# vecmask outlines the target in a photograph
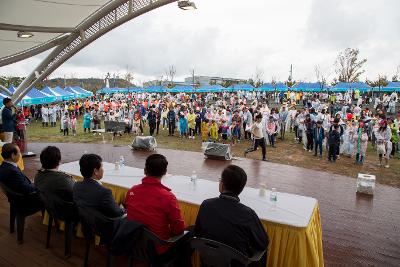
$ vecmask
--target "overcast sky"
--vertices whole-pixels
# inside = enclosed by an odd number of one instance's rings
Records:
[[[85,48],[57,70],[49,77],[95,77],[104,78],[107,72],[116,73],[122,77],[128,68],[135,78],[135,83],[140,84],[147,80],[159,78],[171,64],[176,67],[176,80],[181,80],[190,75],[190,70],[195,68],[195,75],[217,76],[248,79],[254,76],[257,68],[263,71],[263,80],[268,83],[273,76],[278,80],[286,80],[289,74],[290,64],[293,64],[293,76],[295,80],[316,81],[314,66],[319,65],[323,73],[331,80],[335,77],[334,63],[338,53],[348,47],[360,49],[360,57],[368,59],[364,68],[367,72],[362,78],[374,79],[380,74],[384,74],[391,78],[400,64],[400,0],[241,0],[195,0],[198,9],[194,11],[182,11],[173,3],[141,16],[119,27]],[[0,75],[26,75],[39,63],[41,56],[0,68]]]

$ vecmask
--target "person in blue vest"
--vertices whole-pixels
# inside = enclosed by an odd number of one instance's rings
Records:
[[[88,109],[87,108],[83,117],[83,123],[84,133],[85,131],[85,134],[87,129],[90,134],[90,132],[91,116]]]

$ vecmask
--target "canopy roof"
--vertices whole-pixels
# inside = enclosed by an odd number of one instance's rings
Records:
[[[329,88],[326,85],[319,82],[311,83],[307,83],[301,82],[297,84],[295,84],[292,88],[291,86],[291,90],[295,91],[304,92],[318,92],[326,90]]]
[[[254,87],[250,84],[235,84],[230,86],[226,89],[228,89],[232,91],[253,91],[254,89]]]
[[[172,88],[167,90],[168,92],[175,93],[179,93],[183,92],[184,93],[190,93],[195,91],[194,87],[192,86],[176,85],[178,86],[176,86]]]
[[[14,55],[43,45],[50,42],[56,38],[60,38],[68,35],[83,21],[96,11],[112,1],[108,0],[54,0],[50,1],[38,0],[2,0],[0,11],[0,59],[6,57]],[[33,33],[33,36],[29,38],[18,38],[17,31],[23,31]]]
[[[202,93],[209,92],[221,92],[225,90],[227,90],[227,88],[225,88],[220,85],[207,85],[203,86],[197,89],[196,92]]]
[[[331,88],[330,91],[335,92],[345,92],[349,90],[358,90],[363,92],[368,91],[372,89],[372,87],[367,84],[362,82],[348,83],[341,82]]]
[[[65,90],[66,91],[72,93],[75,97],[76,98],[88,97],[93,95],[93,93],[82,88],[78,86],[74,86],[76,87],[68,87],[64,88]]]
[[[270,83],[266,83],[260,86],[261,87],[256,88],[256,90],[261,91],[273,92],[274,91],[287,91],[288,89],[288,87],[283,83],[278,83],[274,84]]]
[[[382,91],[389,92],[394,92],[392,91],[400,92],[400,82],[388,82],[388,83],[385,87],[381,88],[384,90]],[[375,91],[378,88],[374,88]]]

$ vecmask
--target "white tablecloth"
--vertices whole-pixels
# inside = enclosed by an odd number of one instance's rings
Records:
[[[275,209],[269,199],[270,193],[268,190],[265,196],[259,196],[259,189],[246,187],[240,195],[241,203],[248,206],[253,209],[262,220],[298,227],[307,227],[314,209],[317,203],[316,199],[308,197],[278,192],[278,201]],[[219,196],[218,186],[218,182],[201,179],[197,179],[196,185],[192,184],[189,176],[175,175],[168,174],[162,179],[162,183],[171,189],[176,196],[178,200],[194,204],[199,205],[206,199]],[[145,176],[143,169],[125,166],[119,170],[115,170],[115,165],[112,163],[103,162],[104,171],[104,177],[101,181],[105,183],[129,189],[134,185],[141,183],[141,179]],[[79,162],[77,161],[60,165],[60,170],[75,176],[81,176],[79,169]]]

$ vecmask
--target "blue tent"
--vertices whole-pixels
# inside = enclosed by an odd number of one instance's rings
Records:
[[[144,92],[144,88],[140,87],[129,87],[128,90],[128,92],[133,93],[137,93]]]
[[[186,86],[182,85],[178,85],[168,90],[167,91],[167,92],[176,93],[188,93],[195,92],[195,90],[193,86]]]
[[[220,85],[207,85],[203,86],[196,90],[196,92],[200,93],[215,92],[222,92],[226,90],[228,90],[228,89],[223,87]]]
[[[266,83],[255,89],[255,90],[259,91],[274,92],[276,91],[281,92],[284,91],[282,92],[288,91],[289,88],[283,83],[278,83],[274,85],[275,84],[268,83]]]
[[[58,94],[62,97],[62,100],[68,100],[75,99],[75,95],[73,93],[66,91],[60,87],[58,86],[54,88],[53,87],[53,91]]]
[[[51,88],[47,86],[44,88],[43,88],[41,92],[49,96],[53,96],[56,100],[57,101],[70,100],[75,98],[75,95],[69,92],[65,91],[60,87],[59,86],[52,88]]]
[[[29,105],[46,104],[58,101],[56,97],[49,95],[43,93],[35,88],[32,88],[23,98],[21,101],[21,104],[24,105]]]
[[[169,89],[163,86],[150,86],[145,88],[144,87],[144,91],[150,93],[162,93],[167,91]]]
[[[93,93],[82,88],[78,86],[74,86],[76,87],[67,87],[63,89],[68,92],[73,94],[75,98],[84,98],[88,97],[93,96]]]
[[[128,93],[128,88],[116,88],[118,87],[112,88],[108,88],[106,87],[101,89],[96,92],[98,94],[105,94],[122,93]]]
[[[263,84],[259,87],[254,89],[257,91],[261,91],[272,92],[276,91],[275,90],[274,84],[273,86],[271,83],[267,83]]]
[[[64,89],[65,91],[70,93],[74,95],[74,98],[84,98],[85,96],[84,94],[79,92],[79,91],[74,90],[73,87],[65,87]]]
[[[17,104],[20,105],[29,105],[44,104],[51,103],[57,101],[55,97],[50,95],[44,94],[35,88],[32,88],[22,99],[20,103]],[[14,93],[16,89],[14,86],[11,86],[8,88],[10,92]]]
[[[400,82],[388,82],[388,84],[384,87],[383,87],[379,89],[383,92],[400,92]],[[375,92],[380,90],[378,89],[380,88],[375,87],[373,89]]]
[[[332,87],[331,87],[330,91],[333,92],[344,92],[358,90],[361,92],[371,91],[373,89],[367,84],[362,82],[348,83],[341,82],[336,85]]]
[[[295,84],[292,88],[291,86],[291,90],[299,92],[319,92],[328,90],[328,87],[325,85],[319,82],[313,83],[305,83],[301,82],[297,84]]]
[[[230,86],[226,89],[228,89],[233,92],[240,91],[238,90],[243,91],[253,91],[255,88],[250,84],[235,84]]]

